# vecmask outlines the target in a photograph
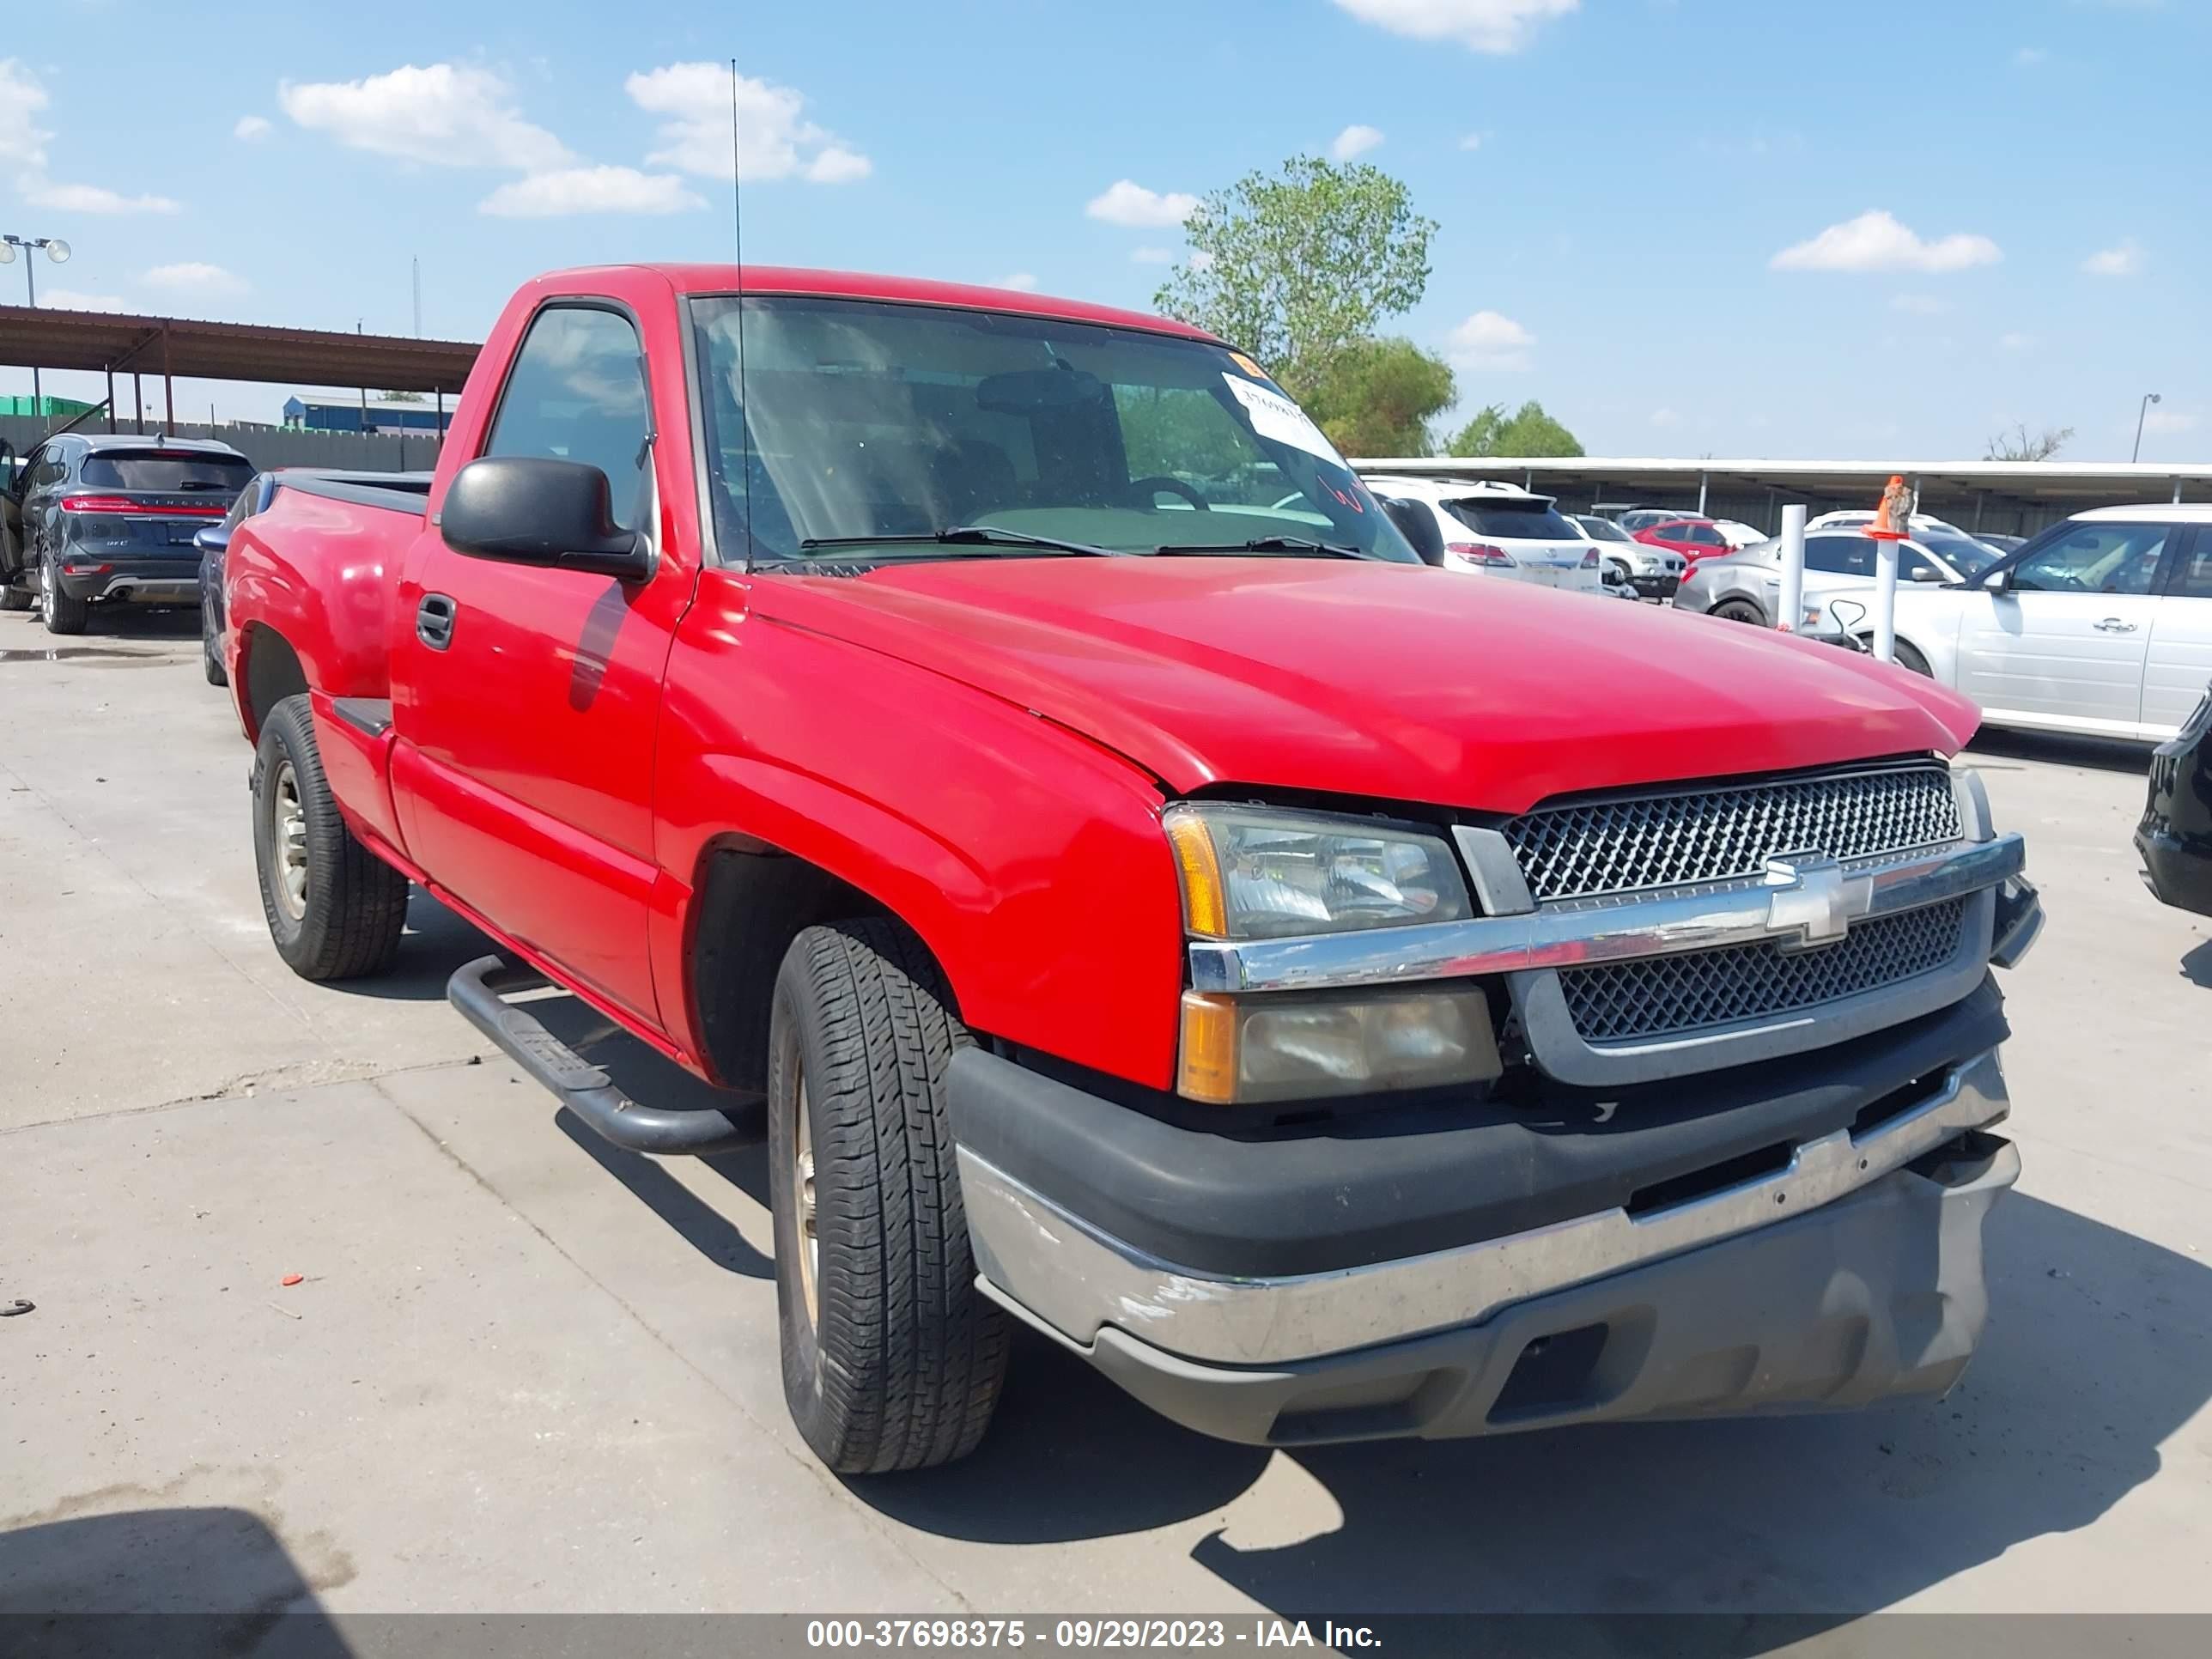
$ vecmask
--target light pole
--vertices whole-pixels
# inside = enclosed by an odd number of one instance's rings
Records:
[[[2148,406],[2162,401],[2160,394],[2150,392],[2145,394],[2139,406],[2139,419],[2134,449],[2131,454],[2131,462],[2139,460],[2141,443]]]
[[[31,250],[43,249],[55,264],[64,263],[70,256],[70,246],[64,240],[47,238],[26,238],[12,234],[0,235],[0,264],[10,263],[15,258],[17,248],[25,250],[27,289],[30,307],[36,308],[33,263],[27,256]],[[43,416],[43,404],[40,371],[33,367],[34,415]]]

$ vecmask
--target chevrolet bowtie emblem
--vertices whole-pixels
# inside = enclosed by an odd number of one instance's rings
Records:
[[[1770,890],[1767,931],[1778,938],[1784,949],[1799,949],[1834,943],[1846,938],[1851,921],[1869,913],[1873,883],[1868,876],[1847,876],[1837,859],[1820,853],[1790,853],[1768,858],[1764,881]]]

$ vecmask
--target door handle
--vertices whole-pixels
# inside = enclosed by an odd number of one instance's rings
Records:
[[[418,605],[416,629],[418,638],[431,649],[444,651],[451,643],[458,608],[455,601],[449,596],[434,592],[425,594]]]
[[[2124,633],[2137,631],[2137,623],[2128,622],[2117,617],[2106,617],[2092,624],[2099,630],[2112,633]]]

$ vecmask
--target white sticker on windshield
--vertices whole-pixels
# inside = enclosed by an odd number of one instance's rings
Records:
[[[1342,459],[1319,428],[1290,399],[1278,392],[1224,371],[1223,379],[1239,402],[1246,408],[1255,432],[1262,437],[1290,445],[1338,465],[1343,465]]]

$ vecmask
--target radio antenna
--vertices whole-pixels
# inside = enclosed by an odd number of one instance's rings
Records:
[[[750,481],[752,453],[744,367],[744,274],[742,230],[742,156],[738,61],[734,55],[731,59],[731,130],[732,161],[733,241],[736,258],[735,298],[736,401],[738,411],[737,462],[740,471],[739,492],[744,526],[744,565],[749,570],[753,562],[753,532],[750,508]]]

